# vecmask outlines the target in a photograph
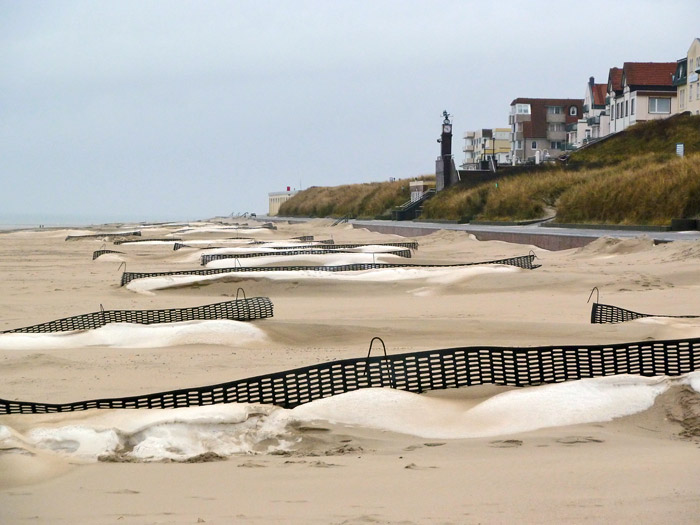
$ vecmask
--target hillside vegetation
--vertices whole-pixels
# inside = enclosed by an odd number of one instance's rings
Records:
[[[501,170],[504,176],[497,181],[474,186],[465,182],[439,193],[425,204],[422,215],[424,219],[467,221],[477,220],[496,221],[526,221],[556,215],[555,222],[570,223],[637,225],[668,225],[673,218],[700,218],[700,116],[680,115],[668,119],[643,123],[573,153],[566,164],[547,165],[519,175],[507,176],[508,169]],[[299,194],[283,205],[279,215],[314,216],[350,216],[360,218],[386,216],[389,209],[408,200],[408,181],[343,186],[334,188],[311,188]],[[675,145],[679,142],[685,143],[686,157],[676,157]]]
[[[343,217],[348,215],[354,218],[374,218],[385,214],[389,215],[392,208],[401,204],[410,199],[408,184],[407,180],[398,180],[393,182],[356,184],[333,187],[312,187],[300,192],[284,203],[280,208],[279,214],[285,216],[324,217]]]

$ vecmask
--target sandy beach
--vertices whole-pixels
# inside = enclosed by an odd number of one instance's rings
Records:
[[[700,513],[700,372],[678,377],[615,376],[524,388],[487,385],[414,394],[388,388],[360,390],[287,409],[266,405],[228,404],[170,410],[95,410],[56,414],[0,415],[0,523],[316,523],[320,524],[603,523],[698,523]],[[340,359],[365,356],[372,337],[382,337],[389,354],[462,346],[581,345],[700,337],[700,318],[653,317],[620,324],[590,325],[589,293],[598,286],[600,301],[647,314],[700,315],[700,245],[692,241],[654,245],[648,238],[621,240],[602,238],[582,248],[560,251],[494,241],[480,242],[465,233],[445,231],[411,239],[316,220],[301,224],[278,223],[274,230],[253,222],[237,227],[230,222],[0,232],[0,332],[98,310],[184,308],[234,299],[240,287],[248,297],[270,297],[275,317],[247,322],[215,320],[143,326],[121,323],[87,331],[44,334],[0,333],[1,399],[57,403],[142,394],[218,383]],[[371,246],[350,252],[255,257],[212,261],[207,268],[368,263],[454,264],[521,256],[533,250],[541,267],[531,271],[501,264],[447,268],[396,268],[349,272],[241,272],[203,276],[168,276],[137,280],[120,287],[121,272],[158,272],[199,269],[203,253],[235,254],[308,244],[293,238],[312,235],[314,239]],[[65,241],[66,237],[136,230],[152,242],[113,243],[98,237]],[[391,253],[382,243],[418,241],[410,260]],[[94,250],[122,251],[92,258]],[[172,250],[176,239],[189,247]]]

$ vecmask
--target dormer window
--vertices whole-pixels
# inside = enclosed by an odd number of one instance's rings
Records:
[[[569,111],[569,115],[572,116],[577,116],[578,112],[578,108],[575,106],[570,106]]]

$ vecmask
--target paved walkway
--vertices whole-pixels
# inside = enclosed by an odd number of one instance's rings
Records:
[[[471,224],[440,223],[413,221],[363,220],[350,220],[349,223],[356,227],[384,233],[393,233],[408,237],[426,235],[438,230],[463,231],[474,235],[480,240],[497,240],[532,245],[551,250],[557,250],[581,247],[601,237],[626,238],[648,237],[656,242],[669,242],[681,240],[700,240],[700,231],[674,232],[649,231],[620,229],[574,228],[548,227],[542,226],[541,223],[515,226]],[[259,216],[257,220],[304,222],[311,219]]]

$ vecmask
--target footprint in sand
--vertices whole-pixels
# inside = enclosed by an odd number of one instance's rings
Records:
[[[512,439],[506,440],[498,440],[490,442],[490,446],[496,448],[512,448],[521,446],[524,442],[522,440]]]
[[[573,445],[587,443],[601,443],[605,441],[595,438],[591,436],[569,436],[561,438],[554,440],[558,443],[566,445]]]

